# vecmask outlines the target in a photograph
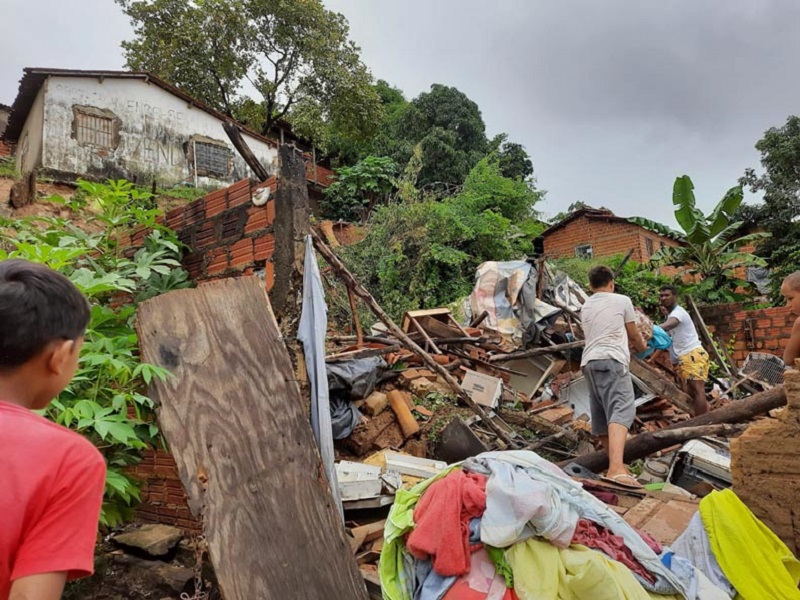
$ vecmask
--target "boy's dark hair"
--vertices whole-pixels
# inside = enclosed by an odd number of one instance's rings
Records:
[[[589,284],[592,289],[598,289],[606,286],[614,280],[614,275],[610,268],[603,266],[595,266],[589,272]]]
[[[56,340],[75,340],[83,336],[90,320],[90,308],[87,300],[67,277],[43,265],[16,259],[0,261],[0,370],[17,367],[25,363],[42,351],[48,344]]]
[[[678,293],[676,287],[672,285],[663,285],[659,288],[661,292],[668,291],[672,293],[673,295],[677,297]]]

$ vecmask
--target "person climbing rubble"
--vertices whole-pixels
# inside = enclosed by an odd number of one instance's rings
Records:
[[[609,466],[606,479],[620,485],[633,488],[641,487],[623,462],[624,447],[628,432],[635,418],[634,390],[629,368],[631,358],[629,344],[640,353],[648,348],[637,328],[634,307],[629,297],[615,293],[614,275],[608,267],[598,266],[589,271],[589,281],[592,295],[583,306],[581,313],[586,343],[581,363],[581,368],[589,385],[592,433],[600,437],[609,457]]]
[[[705,391],[705,384],[709,374],[709,357],[702,345],[693,322],[688,312],[677,303],[677,292],[675,286],[661,286],[659,297],[661,306],[668,312],[667,319],[660,327],[671,335],[673,343],[673,351],[677,361],[679,375],[686,384],[687,390],[693,398],[694,408],[694,416],[705,414],[709,409]]]

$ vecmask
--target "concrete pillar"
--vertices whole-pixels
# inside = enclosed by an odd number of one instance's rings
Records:
[[[305,237],[310,231],[310,221],[309,202],[305,163],[302,152],[293,146],[283,144],[279,150],[279,166],[275,199],[275,217],[274,224],[275,246],[273,261],[275,269],[274,274],[274,285],[271,295],[271,304],[279,321],[285,313],[299,312],[300,303],[299,292],[302,288],[302,269]]]

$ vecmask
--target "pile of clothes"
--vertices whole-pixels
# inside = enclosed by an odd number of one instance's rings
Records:
[[[800,567],[788,549],[753,516],[730,491],[712,494],[704,500],[697,521],[671,550],[633,528],[601,500],[548,461],[529,451],[487,452],[450,468],[408,490],[399,490],[386,524],[379,571],[385,600],[521,600],[592,598],[596,600],[683,598],[690,600],[728,600],[738,593],[745,598],[800,598],[797,591]],[[763,575],[753,574],[728,555],[732,552],[746,562],[751,558],[735,548],[758,541],[764,549],[758,567]],[[733,511],[738,522],[747,521],[748,525],[740,527],[729,524]],[[729,576],[728,569],[741,569],[742,575]],[[711,560],[718,551],[726,557],[720,561]],[[782,578],[769,571],[770,567],[784,572]],[[732,531],[745,531],[744,537],[732,536]],[[714,522],[710,529],[702,518]],[[793,594],[783,594],[793,584]],[[769,589],[768,595],[753,595]]]

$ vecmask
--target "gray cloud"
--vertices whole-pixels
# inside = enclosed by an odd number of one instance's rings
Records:
[[[352,38],[362,47],[363,57],[376,77],[384,78],[412,97],[436,83],[455,85],[480,105],[490,134],[504,132],[525,145],[532,156],[540,186],[549,191],[545,210],[553,214],[577,200],[608,207],[623,215],[637,214],[672,223],[671,186],[675,176],[686,173],[693,177],[700,205],[708,210],[748,167],[759,164],[753,145],[768,127],[782,124],[788,115],[800,111],[800,34],[800,4],[790,0],[640,2],[633,0],[575,0],[570,2],[457,0],[326,0],[326,5],[349,18]],[[127,20],[112,0],[25,0],[6,0],[3,9],[6,33],[0,40],[0,103],[12,101],[23,66],[91,68],[121,68],[123,61],[118,43],[131,35]]]

